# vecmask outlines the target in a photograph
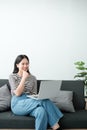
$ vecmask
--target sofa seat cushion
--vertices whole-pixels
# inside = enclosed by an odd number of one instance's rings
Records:
[[[80,110],[78,111],[77,111],[73,113],[64,113],[64,116],[65,117],[61,118],[60,123],[64,129],[69,128],[67,129],[80,128],[87,128],[87,111],[85,110]]]
[[[7,111],[5,112],[1,112],[0,115],[0,129],[4,128],[5,129],[34,129],[35,127],[35,118],[30,116],[18,116],[14,115],[11,111]],[[63,119],[62,117],[60,120],[60,125],[65,129],[71,129],[69,128],[73,129],[78,128],[78,129],[83,128],[87,128],[87,111],[85,110],[81,110],[73,113],[69,112],[71,113],[64,113]]]
[[[0,112],[0,129],[4,128],[5,129],[11,129],[9,128],[14,129],[34,129],[35,127],[35,118],[30,116],[18,116],[14,115],[11,111],[7,111],[5,112]]]

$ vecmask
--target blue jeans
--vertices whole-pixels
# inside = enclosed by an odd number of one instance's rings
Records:
[[[51,127],[55,125],[55,123],[57,123],[62,116],[63,118],[63,115],[59,109],[57,109],[59,108],[55,106],[53,102],[52,102],[48,99],[42,100],[38,100],[32,99],[28,97],[24,94],[22,96],[16,97],[18,96],[13,96],[11,102],[11,110],[12,110],[14,114],[19,115],[29,115],[34,116],[36,120],[35,121],[35,130],[45,130],[47,129],[47,125],[48,123]]]

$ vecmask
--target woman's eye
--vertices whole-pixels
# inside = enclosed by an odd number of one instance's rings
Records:
[[[22,65],[24,65],[28,66],[28,63],[24,64],[23,62]]]

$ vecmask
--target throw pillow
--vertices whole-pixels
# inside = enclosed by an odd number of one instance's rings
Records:
[[[4,111],[8,109],[10,107],[11,99],[11,94],[8,88],[7,84],[6,84],[1,87],[0,88],[0,111]]]
[[[64,111],[71,112],[75,112],[75,111],[72,100],[73,100],[73,92],[71,91],[66,91],[60,90],[58,94],[58,97],[53,98],[51,99],[58,107],[60,109]]]

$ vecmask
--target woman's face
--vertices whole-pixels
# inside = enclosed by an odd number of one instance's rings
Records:
[[[26,58],[22,59],[22,60],[18,65],[17,63],[17,67],[21,73],[23,71],[28,71],[29,69],[29,63],[27,59]]]

